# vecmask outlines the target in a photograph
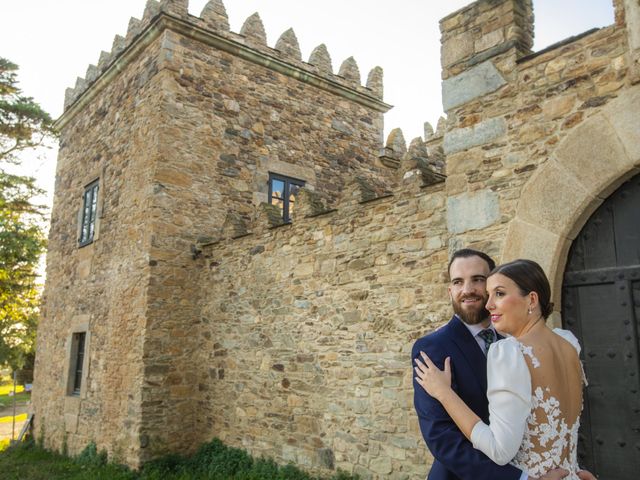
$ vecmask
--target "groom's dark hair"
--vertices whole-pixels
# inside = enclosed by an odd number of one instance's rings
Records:
[[[490,256],[483,252],[476,250],[468,248],[464,248],[454,252],[449,262],[447,272],[450,273],[450,269],[453,262],[458,258],[467,258],[471,257],[476,256],[482,259],[487,263],[489,267],[489,271],[492,271],[496,266],[495,262]]]

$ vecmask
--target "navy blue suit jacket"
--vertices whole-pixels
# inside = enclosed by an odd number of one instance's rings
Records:
[[[414,372],[414,403],[423,437],[435,460],[427,478],[431,480],[518,480],[523,472],[510,465],[498,466],[480,451],[475,449],[458,428],[439,402],[427,394],[423,388],[416,382]],[[489,419],[487,393],[486,358],[477,342],[461,320],[454,316],[445,326],[428,335],[417,340],[412,349],[412,361],[419,357],[420,351],[424,351],[438,367],[442,369],[447,356],[451,357],[452,377],[452,387],[466,404],[487,424]]]

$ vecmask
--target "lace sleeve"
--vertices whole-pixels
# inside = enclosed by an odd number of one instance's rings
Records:
[[[490,426],[480,421],[475,425],[471,434],[471,439],[473,446],[481,451],[499,465],[505,465],[514,458],[521,445],[526,426],[526,422],[531,410],[531,376],[525,360],[518,344],[514,339],[510,338],[498,342],[492,345],[487,356],[488,382],[488,389],[487,394],[489,402]]]

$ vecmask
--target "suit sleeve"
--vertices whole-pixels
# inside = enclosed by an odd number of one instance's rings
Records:
[[[480,451],[475,449],[458,428],[439,402],[429,395],[416,381],[414,371],[414,403],[418,417],[420,428],[424,439],[433,456],[448,470],[462,480],[519,480],[524,472],[510,465],[499,466]],[[412,352],[412,367],[415,366],[414,360],[419,357],[420,351],[424,351],[439,368],[443,368],[446,355],[434,340],[423,338],[414,345]],[[453,379],[452,386],[456,391],[455,364],[452,360]]]

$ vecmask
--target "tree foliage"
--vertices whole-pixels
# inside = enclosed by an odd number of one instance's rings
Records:
[[[34,354],[35,334],[38,315],[39,295],[36,282],[38,263],[45,249],[45,239],[42,225],[45,211],[43,207],[34,204],[34,198],[43,193],[35,184],[35,178],[8,173],[6,169],[7,164],[20,164],[19,152],[42,145],[44,140],[55,136],[51,118],[32,98],[24,96],[17,85],[17,66],[0,56],[0,365],[6,364],[16,370],[32,363]]]
[[[18,163],[19,161],[18,153],[24,150],[41,146],[46,139],[55,136],[52,119],[31,97],[24,96],[17,85],[17,74],[18,66],[6,59],[0,57],[0,161]]]

